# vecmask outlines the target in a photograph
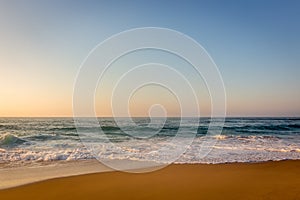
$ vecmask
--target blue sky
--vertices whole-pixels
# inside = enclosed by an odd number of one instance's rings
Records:
[[[234,116],[300,116],[300,56],[300,1],[294,1],[187,1],[41,1],[17,1],[0,0],[0,7],[0,74],[0,79],[2,95],[0,102],[0,115],[6,116],[33,115],[39,116],[50,115],[71,115],[72,89],[76,73],[82,61],[93,47],[108,37],[121,31],[133,28],[150,26],[170,28],[184,33],[193,38],[203,46],[212,57],[219,68],[225,83],[228,100],[228,114]],[[29,108],[34,105],[34,110]]]

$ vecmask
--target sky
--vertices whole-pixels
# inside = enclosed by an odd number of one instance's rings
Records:
[[[223,79],[226,90],[228,116],[300,116],[300,37],[300,2],[291,0],[283,1],[270,0],[260,1],[252,0],[246,1],[122,1],[83,1],[55,0],[47,1],[29,0],[25,1],[17,0],[0,0],[0,116],[14,117],[25,116],[72,116],[72,95],[75,78],[81,64],[91,50],[98,44],[110,36],[129,29],[141,27],[162,27],[176,30],[191,37],[203,46],[210,55],[218,67]],[[166,105],[170,115],[178,116],[178,106],[172,95],[152,87],[148,87],[134,95],[135,100],[130,103],[130,109],[140,117],[149,111],[146,107],[158,102]],[[102,93],[96,102],[100,115],[107,116],[111,115],[108,98]],[[201,108],[205,114],[210,113],[206,99]],[[199,91],[203,84],[199,82]],[[186,67],[182,65],[182,71]]]

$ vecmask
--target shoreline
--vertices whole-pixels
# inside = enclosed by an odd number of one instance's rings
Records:
[[[125,199],[203,199],[241,199],[245,198],[250,199],[300,199],[300,160],[286,160],[284,161],[271,161],[256,163],[235,163],[213,164],[173,164],[157,171],[139,174],[113,171],[100,165],[87,166],[83,163],[80,165],[76,162],[74,169],[78,170],[76,174],[68,176],[51,178],[0,190],[0,196],[6,199],[16,199],[20,198],[31,199],[41,198],[46,199],[51,199],[55,198],[64,199],[80,199],[84,198],[93,199],[116,199],[120,198]],[[60,169],[66,170],[65,166]],[[90,171],[90,173],[84,173]]]
[[[90,160],[70,161],[51,161],[42,163],[29,163],[24,166],[11,167],[4,165],[0,170],[0,190],[12,188],[21,186],[29,184],[33,184],[37,182],[50,180],[56,178],[61,178],[79,175],[111,171],[113,170],[101,164],[96,160],[91,158]]]

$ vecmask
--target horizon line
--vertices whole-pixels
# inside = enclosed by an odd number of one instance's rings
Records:
[[[288,115],[280,116],[276,115],[268,115],[264,116],[260,115],[251,115],[247,116],[233,115],[229,115],[224,117],[225,118],[300,118],[300,115],[293,115],[295,116]],[[76,118],[73,116],[0,116],[0,118]],[[125,116],[96,116],[97,119],[98,118],[150,118],[152,117],[146,116],[133,116],[129,117]],[[213,117],[209,116],[169,116],[166,118],[222,118],[221,116],[217,116]],[[81,117],[75,117],[78,118],[94,118],[95,116],[83,116]],[[154,116],[153,118],[164,118],[164,116]]]

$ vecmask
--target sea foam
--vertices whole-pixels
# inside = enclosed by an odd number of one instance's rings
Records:
[[[159,153],[161,149],[166,148],[175,150],[182,148],[181,142],[177,144],[172,143],[172,138],[176,135],[180,125],[180,119],[176,118],[168,119],[165,125],[158,134],[147,137],[151,129],[145,128],[147,124],[145,119],[135,119],[138,125],[140,120],[141,126],[137,129],[142,137],[130,137],[130,130],[133,130],[132,125],[124,123],[125,128],[129,133],[124,133],[120,127],[118,127],[112,118],[108,118],[98,119],[103,128],[104,135],[91,134],[97,128],[87,126],[79,128],[85,132],[79,137],[73,122],[72,118],[50,118],[46,119],[38,118],[0,119],[0,163],[7,163],[12,162],[21,164],[25,162],[37,162],[61,160],[71,161],[76,160],[83,160],[96,158],[100,159],[124,159],[146,161],[152,161],[162,163],[166,162],[166,155]],[[197,131],[191,145],[184,152],[175,162],[178,163],[217,163],[240,162],[256,162],[272,160],[300,159],[300,119],[276,118],[230,118],[226,120],[222,135],[206,136],[206,132],[209,124],[209,119],[200,119],[199,127],[191,127],[188,123],[181,127],[182,131],[198,130]],[[215,140],[215,144],[211,146],[209,154],[203,157],[200,150],[204,143],[205,139],[210,139]],[[89,151],[80,140],[84,139],[89,145],[93,147],[93,152]],[[184,144],[189,142],[190,138],[185,138],[183,134],[179,140]]]

